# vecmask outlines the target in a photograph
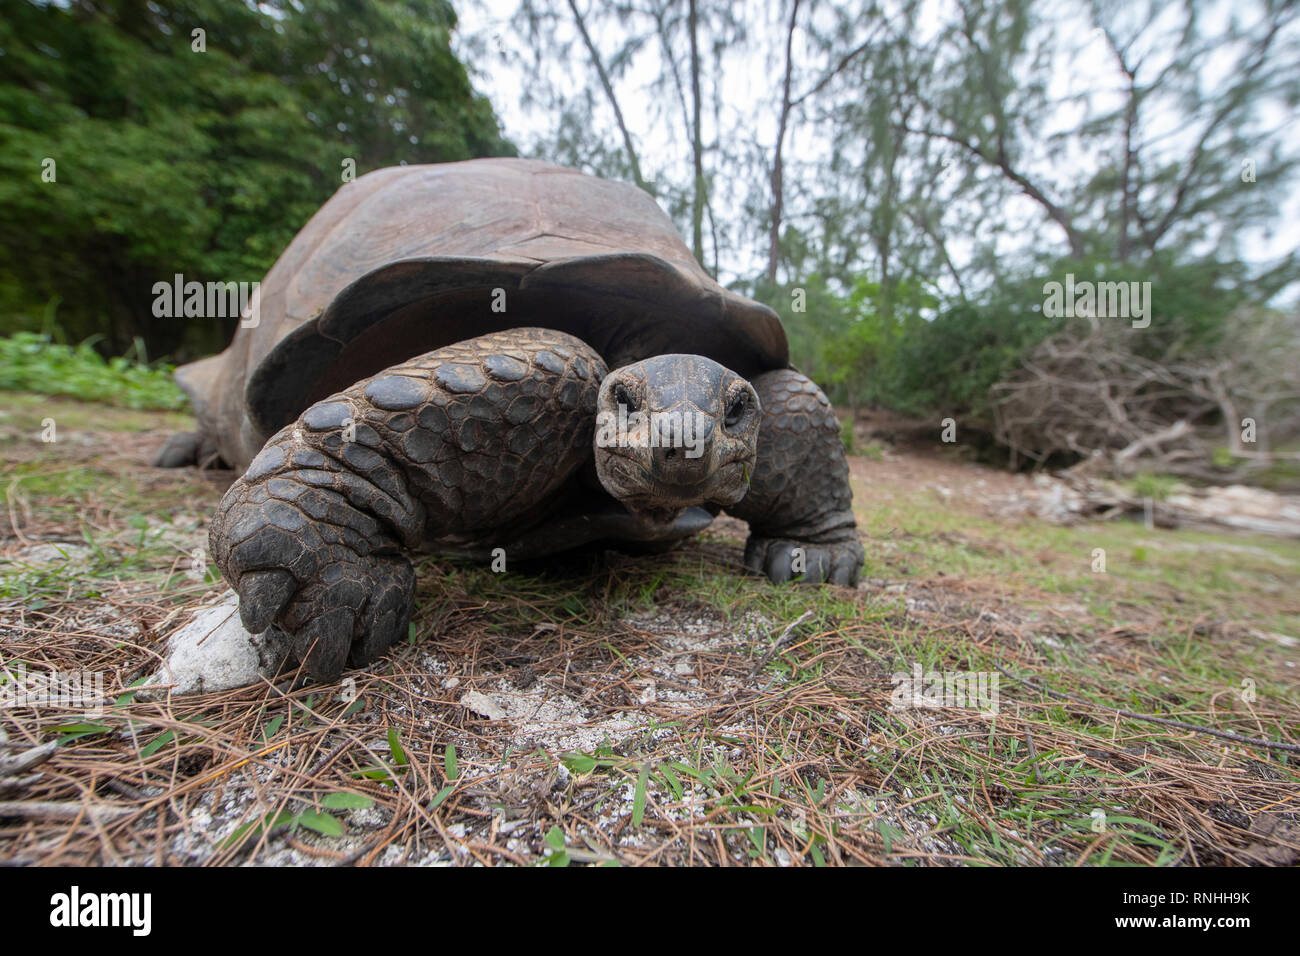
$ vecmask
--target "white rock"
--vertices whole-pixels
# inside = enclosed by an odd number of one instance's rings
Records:
[[[461,698],[460,704],[475,713],[492,720],[504,720],[508,715],[507,711],[495,700],[487,695],[477,691],[470,691]]]
[[[142,686],[163,685],[159,690],[142,689],[138,696],[145,700],[163,698],[167,693],[182,695],[223,690],[244,686],[275,675],[288,654],[288,641],[279,631],[269,631],[260,635],[251,635],[242,625],[238,611],[238,597],[231,589],[217,603],[199,608],[192,616],[189,622],[170,636],[165,664]]]

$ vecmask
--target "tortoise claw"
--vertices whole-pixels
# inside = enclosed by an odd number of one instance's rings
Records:
[[[240,579],[238,591],[240,598],[240,616],[245,629],[252,634],[259,634],[266,630],[289,601],[297,588],[296,581],[288,570],[270,570],[245,573]]]
[[[246,474],[228,492],[209,532],[212,555],[240,599],[240,617],[247,631],[256,634],[275,626],[290,638],[292,652],[310,676],[322,682],[335,680],[349,662],[359,665],[371,661],[407,632],[414,595],[414,573],[408,560],[395,552],[397,544],[381,524],[337,490],[341,488],[362,494],[370,487],[355,474],[295,468],[278,441],[271,442],[268,459],[282,462],[272,474],[250,482]]]
[[[769,538],[751,535],[746,546],[744,563],[749,570],[766,575],[773,583],[829,583],[841,586],[855,586],[864,560],[864,550],[857,538],[835,542],[808,542],[790,538]]]
[[[331,610],[317,612],[307,621],[306,625],[292,635],[292,645],[294,654],[313,678],[326,681],[334,680],[340,675],[345,665],[356,623],[356,616],[350,608],[338,607]]]
[[[375,659],[408,632],[414,590],[414,571],[405,557],[385,555],[358,555],[338,553],[321,569],[317,578],[300,586],[288,570],[245,572],[234,588],[239,595],[241,620],[248,631],[258,634],[274,624],[290,637],[293,654],[311,677],[319,681],[335,681],[347,665],[361,666]]]

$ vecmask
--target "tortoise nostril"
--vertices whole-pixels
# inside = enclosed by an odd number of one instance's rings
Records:
[[[674,459],[677,455],[677,448],[669,448],[665,450],[664,458],[669,460]]]

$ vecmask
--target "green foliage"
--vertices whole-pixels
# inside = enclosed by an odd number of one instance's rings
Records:
[[[1136,475],[1132,482],[1134,493],[1140,497],[1148,498],[1154,501],[1162,501],[1168,498],[1173,491],[1177,484],[1177,479],[1171,476],[1148,473]]]
[[[884,448],[879,444],[873,442],[857,451],[856,454],[870,461],[884,461]]]
[[[1024,351],[1060,327],[1033,308],[1042,301],[1041,279],[1034,279],[993,290],[982,303],[960,303],[943,310],[932,322],[910,321],[894,354],[886,390],[886,399],[893,408],[915,415],[944,414],[966,419],[986,417],[989,388],[1017,363]]]
[[[557,867],[566,867],[570,864],[571,860],[566,850],[566,843],[564,833],[558,826],[552,826],[544,838],[548,851],[543,861],[545,865]]]
[[[835,333],[827,344],[827,355],[835,368],[829,380],[848,387],[850,401],[864,400],[873,403],[888,401],[898,362],[898,352],[907,331],[922,327],[938,300],[918,284],[906,279],[893,282],[889,286],[860,276],[851,290],[846,302],[850,320],[845,327]]]
[[[250,4],[197,0],[159,5],[120,0],[58,4],[15,1],[0,22],[0,203],[0,310],[6,330],[36,328],[47,301],[62,297],[60,321],[76,339],[104,333],[107,347],[120,351],[141,335],[155,354],[207,352],[222,346],[233,330],[233,320],[186,323],[152,316],[152,284],[179,272],[198,281],[257,281],[318,206],[343,183],[344,160],[354,160],[356,174],[404,162],[437,162],[510,152],[488,103],[475,93],[449,45],[456,18],[447,0],[322,0]],[[55,182],[42,181],[46,159],[54,161]]]
[[[53,395],[68,395],[83,400],[140,409],[180,409],[187,401],[171,377],[171,366],[145,363],[143,345],[137,340],[129,355],[105,359],[86,341],[75,347],[53,342],[49,336],[28,332],[19,332],[8,338],[0,338],[0,390],[27,391]]]
[[[801,371],[820,382],[827,383],[833,371],[832,362],[827,353],[827,345],[840,329],[844,328],[850,320],[850,307],[846,297],[838,293],[822,274],[814,273],[801,281],[783,284],[761,282],[737,285],[737,289],[772,308],[781,318],[789,340],[792,364]]]
[[[980,428],[990,425],[989,389],[1016,368],[1030,349],[1065,326],[1069,318],[1044,314],[1045,285],[1053,281],[1064,283],[1068,274],[1080,282],[1150,282],[1151,325],[1133,340],[1144,356],[1154,359],[1205,354],[1219,344],[1235,309],[1250,298],[1250,288],[1234,265],[1205,260],[1176,264],[1155,258],[1142,265],[1122,265],[1100,258],[1080,261],[1069,259],[1029,266],[995,284],[978,299],[950,302],[930,320],[927,315],[935,299],[919,292],[896,304],[895,322],[886,321],[877,307],[878,285],[859,281],[845,309],[856,317],[845,328],[832,332],[823,348],[834,369],[825,382],[850,385],[850,400],[877,403],[919,416],[952,415]],[[1100,321],[1129,322],[1123,318],[1107,318]]]
[[[324,836],[335,837],[343,836],[347,831],[339,817],[310,807],[306,807],[295,812],[285,809],[269,813],[237,828],[219,844],[223,848],[240,847],[249,837],[259,837],[281,827],[287,827],[290,832],[300,827],[312,830]],[[368,808],[374,805],[374,799],[358,794],[338,792],[325,795],[320,802],[326,810],[343,811]]]

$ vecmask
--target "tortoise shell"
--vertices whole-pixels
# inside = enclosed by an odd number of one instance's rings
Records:
[[[191,399],[197,416],[227,462],[242,470],[270,436],[315,402],[400,361],[463,339],[515,327],[540,326],[572,333],[598,350],[612,368],[659,354],[684,352],[704,355],[747,377],[788,365],[788,347],[780,321],[771,309],[721,287],[696,262],[669,218],[650,196],[634,186],[535,161],[503,158],[379,169],[342,186],[298,233],[259,286],[256,326],[239,328],[225,352],[178,369],[176,378]]]

